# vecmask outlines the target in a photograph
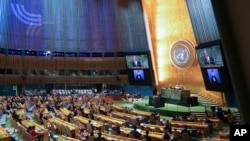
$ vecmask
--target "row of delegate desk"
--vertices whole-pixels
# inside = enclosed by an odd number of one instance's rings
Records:
[[[79,128],[73,124],[64,120],[63,120],[59,118],[51,118],[47,120],[49,121],[48,122],[56,125],[60,125],[67,126],[72,133],[76,136],[78,136],[79,132]]]
[[[11,141],[11,139],[10,135],[4,128],[0,126],[0,140],[3,141]]]
[[[93,120],[91,120],[91,122],[93,126],[101,131],[104,131],[104,127],[103,123]],[[162,139],[164,135],[164,133],[162,132],[155,132],[151,131],[153,132],[149,132],[149,136],[159,139]],[[76,117],[74,117],[74,119],[84,124],[87,124],[89,120],[89,119],[84,117],[78,116]],[[125,128],[121,127],[121,132],[125,133],[128,136],[133,129],[131,128],[123,127]],[[163,130],[165,126],[150,125],[145,124],[144,127],[151,127],[149,128],[154,129],[155,127],[159,127]],[[123,124],[125,123],[121,122],[120,123],[116,121],[112,121],[114,120],[111,116],[110,119],[112,120],[109,120],[105,117],[101,116],[98,118],[106,119],[104,120],[109,121],[115,123]],[[146,135],[146,130],[141,130],[140,132],[142,136]],[[110,136],[112,134],[106,134],[106,136]],[[106,133],[104,132],[102,132],[102,135]],[[117,134],[116,136],[118,136]]]
[[[41,125],[33,121],[29,120],[24,120],[21,122],[22,124],[26,129],[31,126],[35,126],[36,130],[37,130],[41,133],[43,133],[43,136],[44,140],[49,140],[49,134],[48,129],[46,129]]]
[[[178,127],[182,127],[186,126],[193,127],[198,129],[202,129],[206,135],[209,129],[209,128],[207,124],[202,124],[202,122],[197,122],[179,121],[172,121],[171,124]],[[145,116],[149,116],[153,113],[136,110],[131,110],[130,113],[116,112],[112,112],[112,114],[116,116],[123,117],[133,118],[137,117],[137,115]],[[101,120],[104,121],[110,122],[115,124],[124,125],[125,125],[126,121],[122,119],[112,117],[99,114],[101,115],[96,115],[96,118]],[[155,128],[160,128],[160,131],[163,132],[165,127],[165,126],[154,125],[150,124],[143,124],[143,127],[149,127],[153,132]],[[91,120],[91,122],[95,128],[97,128],[103,131],[103,124],[100,122],[93,120]],[[89,120],[88,118],[78,116],[78,117],[73,118],[84,124],[87,124]],[[66,115],[70,113],[66,108],[62,108],[61,111]],[[118,109],[120,110],[118,111],[122,111],[124,109],[118,106],[113,106]],[[161,136],[162,135],[155,134],[151,134],[152,136],[156,135],[157,137],[155,138],[160,138]],[[86,108],[84,110],[85,114],[86,113],[90,110]],[[105,110],[105,108],[101,106],[101,110]],[[127,131],[130,130],[130,129],[126,130],[123,130],[128,133]],[[217,120],[217,119],[213,119],[216,120],[215,123]]]
[[[154,125],[150,124],[144,124],[143,127],[148,127],[153,130],[150,132],[149,136],[160,139],[162,139],[164,135],[163,133],[164,129],[165,126]],[[140,115],[145,116],[149,116],[152,114],[149,112],[145,112],[136,110],[132,110],[131,113],[113,112],[112,114],[125,117],[135,118],[135,116]],[[181,126],[188,125],[186,126],[196,127],[200,129],[206,129],[209,127],[205,124],[199,124],[195,122],[190,122],[172,121],[171,123],[175,125]],[[52,118],[48,120],[50,121],[49,122],[64,124],[64,125],[69,126],[72,132],[76,132],[75,133],[76,136],[79,132],[79,129],[74,125],[61,119],[57,118]],[[117,123],[121,125],[125,125],[125,121],[118,118],[114,118],[109,116],[101,115],[96,115],[96,117],[103,120],[104,121],[109,121],[113,123]],[[41,129],[44,128],[38,124],[35,124],[34,122],[27,120],[23,121],[24,124],[30,124],[34,125],[40,129],[45,130],[44,138],[45,137],[46,138],[48,134],[45,129]],[[91,120],[91,122],[95,128],[97,128],[103,131],[103,123],[93,120]],[[88,118],[80,117],[82,116],[78,116],[73,118],[84,124],[87,124],[89,120]],[[132,129],[133,128],[121,128],[121,131],[125,133],[125,134],[129,134]],[[61,108],[60,110],[63,114],[67,115],[71,112],[65,108]],[[102,133],[106,135],[102,135],[105,136],[109,139],[111,135],[111,134],[110,134],[104,132]],[[153,132],[156,127],[160,128],[160,129],[162,132]],[[117,135],[112,135],[113,137],[110,138],[118,138],[122,137]],[[145,130],[142,130],[140,134],[145,135]],[[121,108],[118,106],[115,108],[120,108],[119,111],[122,111],[123,108]],[[87,112],[88,108],[84,111]],[[126,138],[126,136],[124,140],[128,139]]]

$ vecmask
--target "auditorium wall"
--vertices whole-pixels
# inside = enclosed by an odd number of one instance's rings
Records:
[[[155,64],[155,69],[157,72],[158,76],[156,76],[158,81],[157,88],[158,90],[163,87],[173,86],[178,85],[183,85],[186,89],[190,89],[192,93],[204,94],[208,96],[213,95],[213,97],[217,103],[222,103],[220,95],[216,92],[209,92],[205,90],[205,88],[200,68],[198,62],[197,57],[191,66],[187,68],[183,68],[177,67],[172,63],[171,58],[171,48],[174,43],[179,40],[184,40],[189,42],[193,47],[197,46],[197,43],[193,29],[186,1],[184,0],[172,1],[174,0],[161,0],[159,1],[142,1],[145,15],[147,19],[150,36],[151,43],[152,47],[152,51],[154,55]]]

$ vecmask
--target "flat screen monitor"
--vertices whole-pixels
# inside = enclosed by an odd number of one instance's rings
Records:
[[[207,74],[209,79],[209,83],[212,84],[221,84],[221,78],[219,72],[217,68],[213,68],[211,69],[207,69]]]
[[[199,62],[200,66],[203,67],[222,67],[224,66],[224,62],[223,62],[221,49],[219,44],[215,44],[217,45],[207,46],[200,46],[200,47],[196,49]]]
[[[144,71],[145,70],[139,70],[135,69],[137,70],[133,70],[134,80],[137,81],[141,81],[145,80]]]
[[[150,53],[148,52],[128,52],[130,53],[126,53],[125,57],[126,61],[128,75],[129,83],[133,85],[152,85],[153,76],[152,69],[150,61]]]
[[[206,90],[217,91],[221,92],[232,91],[232,86],[227,67],[225,60],[224,62],[224,57],[222,49],[222,44],[219,39],[218,41],[214,41],[206,43],[201,44],[196,47],[196,51],[198,58],[203,78],[205,84]]]
[[[153,81],[152,83],[152,74],[150,69],[128,69],[128,75],[129,83],[132,85],[152,85]]]
[[[126,55],[126,60],[127,68],[130,69],[149,69],[149,65],[148,56],[147,54],[136,54],[134,55]]]

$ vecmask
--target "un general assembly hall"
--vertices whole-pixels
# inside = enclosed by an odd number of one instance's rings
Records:
[[[249,25],[250,2],[245,0],[118,0],[0,0],[0,141],[141,141],[229,141],[241,136],[249,134],[247,130],[250,123],[249,105],[250,97],[250,63],[249,46],[250,42]]]

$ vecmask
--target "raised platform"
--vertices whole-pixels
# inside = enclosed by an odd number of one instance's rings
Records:
[[[149,104],[149,97],[144,97],[144,98],[137,101],[133,103],[133,108],[144,111],[155,112],[160,113],[160,115],[166,116],[183,115],[190,115],[191,112],[204,112],[206,111],[206,107],[202,105],[199,105],[198,101],[197,103],[198,104],[190,106],[192,105],[182,104],[178,102],[180,102],[179,100],[173,101],[170,102],[172,103],[165,102],[163,106],[159,107],[151,106]]]
[[[166,98],[165,98],[157,96],[150,96],[149,99],[148,105],[150,106],[154,106],[155,108],[164,107],[165,102],[166,103],[170,104],[174,104],[184,106],[197,106],[198,104],[198,98],[193,96],[183,97],[179,100],[180,99]]]
[[[154,112],[160,113],[161,116],[171,117],[175,115],[190,115],[193,113],[201,113],[205,114],[206,110],[211,109],[209,108],[215,104],[212,102],[206,101],[205,105],[203,102],[203,100],[201,101],[200,102],[201,98],[199,98],[198,105],[194,106],[186,106],[174,104],[166,103],[164,103],[164,107],[159,107],[157,108],[153,106],[149,106],[149,96],[129,102],[124,100],[122,101],[114,101],[114,103],[123,107],[126,107],[143,111]],[[236,112],[238,111],[237,107],[223,107],[224,110],[227,110],[228,108],[232,109],[230,110]]]

